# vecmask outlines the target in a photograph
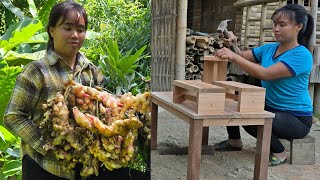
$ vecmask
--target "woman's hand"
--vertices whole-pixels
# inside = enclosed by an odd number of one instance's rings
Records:
[[[223,38],[224,44],[225,46],[229,47],[233,45],[236,45],[237,43],[237,38],[232,31],[229,31],[229,38],[227,39],[228,38]]]
[[[218,50],[215,54],[217,57],[228,59],[231,61],[233,61],[238,55],[230,50],[230,49],[224,47],[224,48]]]

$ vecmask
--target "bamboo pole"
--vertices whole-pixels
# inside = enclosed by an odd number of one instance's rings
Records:
[[[244,46],[245,50],[247,50],[249,46],[248,41],[249,41],[247,37],[249,36],[250,32],[250,24],[249,20],[251,16],[251,6],[248,6],[247,9],[246,14],[246,18],[245,33]]]
[[[312,0],[311,5],[311,9],[310,13],[313,18],[315,26],[314,26],[312,35],[311,36],[309,44],[310,50],[314,50],[312,49],[315,48],[316,42],[316,31],[317,17],[318,1],[319,0]]]
[[[176,58],[175,75],[175,79],[178,80],[184,80],[185,78],[185,61],[186,45],[185,47],[186,42],[187,22],[187,12],[188,0],[178,0],[177,6],[177,30],[176,49]]]
[[[259,45],[260,46],[264,44],[264,42],[265,32],[263,28],[265,27],[266,21],[266,20],[267,4],[262,4],[261,11],[261,19],[260,30]]]
[[[232,5],[236,8],[240,8],[248,6],[252,6],[257,5],[268,3],[279,2],[279,0],[250,0],[252,1],[238,2],[237,2]]]
[[[317,16],[318,4],[318,0],[312,0],[310,13],[313,18],[315,25],[317,22]],[[316,44],[316,26],[314,26],[312,35],[311,36],[309,44],[309,49],[312,53],[314,51]],[[316,91],[315,84],[313,83],[309,83],[309,92],[312,102],[312,104],[314,104],[318,97],[316,99],[315,94],[316,94],[315,91]],[[314,66],[316,62],[317,64],[318,57],[313,57],[313,64]],[[318,51],[318,49],[316,53],[314,53],[314,56],[319,56]]]

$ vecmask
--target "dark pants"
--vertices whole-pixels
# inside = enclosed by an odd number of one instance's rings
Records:
[[[305,137],[310,131],[312,124],[312,116],[304,116],[296,117],[289,113],[285,112],[272,110],[266,107],[266,110],[274,113],[275,117],[272,124],[272,131],[270,147],[270,151],[274,153],[279,153],[284,151],[285,149],[279,139],[299,139]],[[241,139],[239,126],[227,126],[227,128],[229,139]],[[246,132],[247,132],[254,137],[257,137],[257,126],[243,126]]]
[[[89,180],[141,180],[149,180],[151,179],[150,170],[145,173],[127,168],[115,169],[117,170],[110,171],[103,169],[105,168],[100,167],[99,172],[99,176],[90,176],[86,179]],[[22,160],[22,180],[64,180],[64,178],[61,178],[50,173],[45,170],[38,165],[30,156],[26,155],[25,155]],[[81,168],[76,168],[76,175],[75,179],[77,180],[81,180],[80,172],[79,169]]]

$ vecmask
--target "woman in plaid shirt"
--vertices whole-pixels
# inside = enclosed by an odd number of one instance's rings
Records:
[[[43,137],[38,127],[43,118],[44,112],[41,106],[46,103],[48,99],[56,96],[57,92],[61,91],[69,80],[73,80],[86,86],[95,85],[100,86],[104,79],[103,75],[98,68],[89,61],[79,51],[84,42],[88,23],[87,18],[87,14],[82,6],[72,1],[65,1],[54,6],[51,11],[47,30],[49,37],[47,52],[45,56],[39,60],[29,63],[18,77],[9,103],[4,116],[4,123],[7,128],[16,134],[21,138],[21,146],[23,158],[22,161],[22,176],[23,180],[36,180],[77,179],[81,179],[79,167],[78,166],[73,170],[68,172],[64,171],[61,165],[51,151],[46,151],[43,147],[47,142]],[[111,172],[102,167],[99,170],[99,176],[90,176],[86,179],[140,179],[150,179],[149,176],[140,172],[126,168],[115,170]]]
[[[41,138],[42,135],[38,127],[43,118],[44,111],[42,109],[42,104],[46,103],[47,99],[54,97],[60,91],[64,88],[64,84],[70,80],[76,81],[88,86],[91,84],[100,85],[104,78],[99,69],[87,60],[79,51],[84,42],[88,23],[86,13],[82,6],[72,1],[68,1],[57,4],[53,7],[50,14],[47,30],[49,37],[47,52],[45,56],[39,60],[29,63],[18,77],[9,103],[4,116],[4,123],[7,128],[16,134],[21,138],[21,146],[23,158],[22,163],[23,179],[27,180],[48,179],[78,179],[80,174],[75,171],[65,172],[60,165],[51,151],[45,151],[43,147],[47,142]]]

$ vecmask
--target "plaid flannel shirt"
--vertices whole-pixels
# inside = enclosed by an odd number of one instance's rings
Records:
[[[43,118],[44,112],[42,109],[42,104],[46,103],[47,99],[54,97],[57,93],[63,89],[65,84],[71,79],[82,84],[87,86],[92,85],[100,85],[104,78],[100,70],[86,59],[82,54],[78,53],[74,71],[53,51],[49,50],[45,57],[37,61],[32,62],[27,65],[22,73],[18,77],[9,103],[6,110],[4,118],[4,123],[6,127],[21,138],[21,144],[22,156],[27,154],[39,164],[43,168],[47,171],[57,176],[70,179],[74,179],[75,173],[74,171],[65,172],[52,153],[47,152],[42,148],[47,142],[42,137],[42,135],[38,127]]]

